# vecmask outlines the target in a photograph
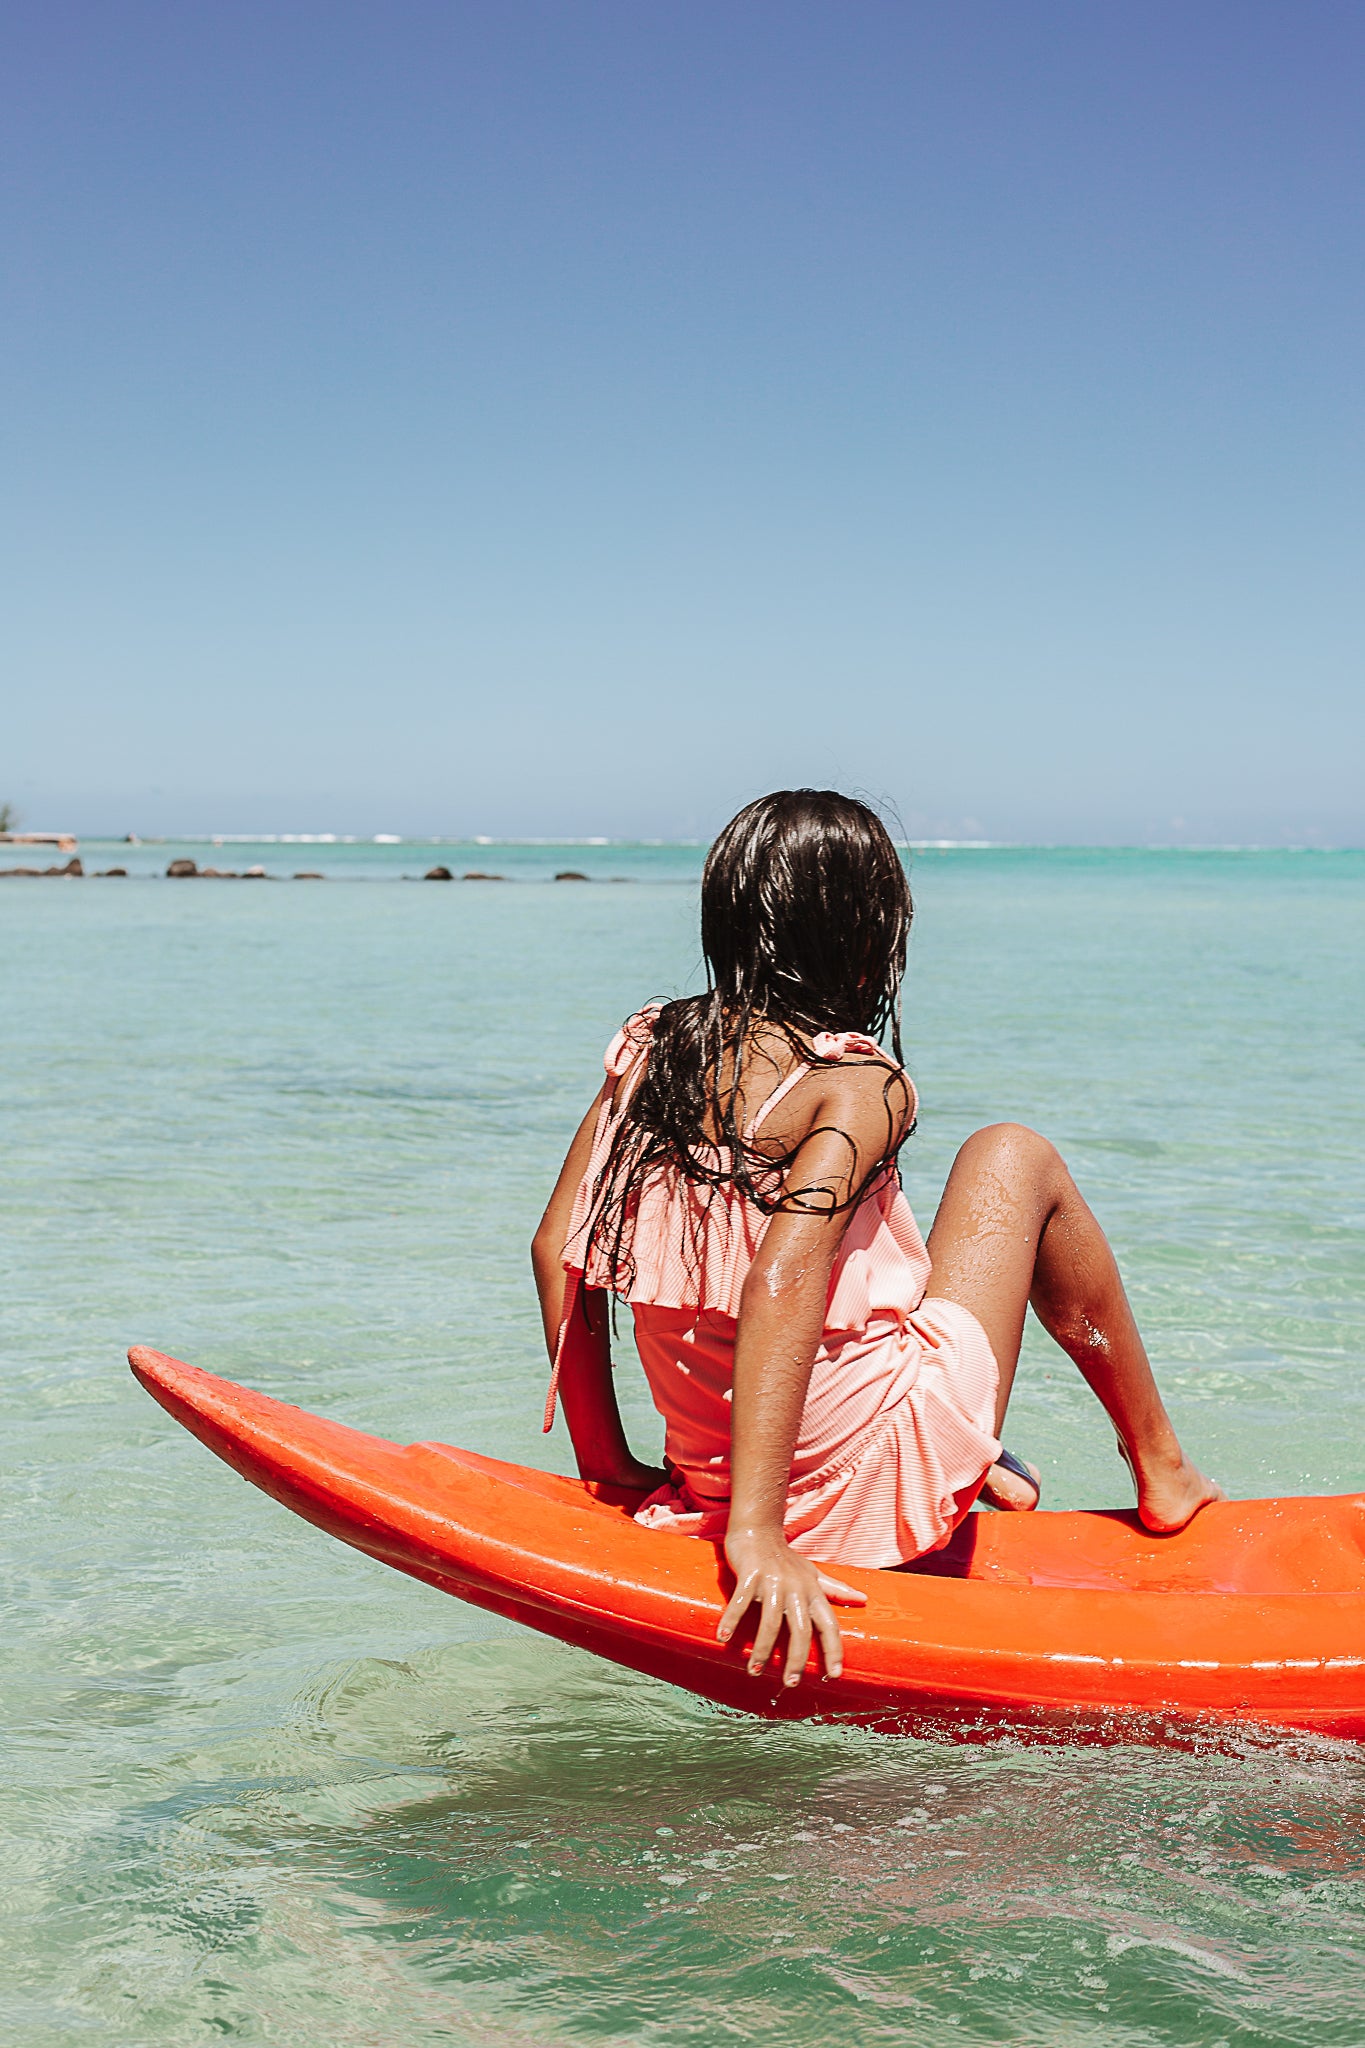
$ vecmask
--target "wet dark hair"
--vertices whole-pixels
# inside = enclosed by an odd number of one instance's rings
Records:
[[[701,889],[701,936],[708,974],[706,993],[663,1004],[655,1022],[649,1057],[619,1123],[595,1193],[589,1240],[606,1256],[615,1292],[628,1293],[634,1275],[629,1240],[640,1187],[658,1170],[672,1170],[701,1189],[733,1184],[765,1211],[798,1206],[832,1212],[855,1205],[878,1174],[891,1166],[907,1131],[892,1094],[903,1084],[886,1068],[887,1141],[879,1162],[843,1200],[829,1187],[792,1189],[782,1180],[795,1155],[777,1156],[747,1143],[739,1123],[740,1088],[757,1024],[777,1028],[798,1058],[810,1059],[809,1037],[820,1031],[855,1031],[880,1039],[889,1032],[897,1067],[901,1064],[900,993],[913,910],[906,871],[883,823],[867,805],[834,791],[778,791],[748,804],[723,830],[707,854]]]

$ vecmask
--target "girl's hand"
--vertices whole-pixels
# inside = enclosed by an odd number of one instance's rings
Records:
[[[784,1620],[789,1634],[782,1681],[788,1688],[797,1686],[806,1664],[813,1630],[819,1635],[827,1675],[834,1679],[842,1673],[842,1640],[829,1600],[865,1606],[867,1595],[832,1578],[790,1548],[780,1531],[731,1530],[726,1539],[726,1556],[738,1582],[717,1628],[718,1641],[728,1643],[751,1606],[757,1602],[763,1609],[747,1668],[751,1676],[761,1676],[772,1654]]]
[[[651,1494],[667,1483],[668,1475],[663,1468],[651,1466],[627,1453],[625,1458],[610,1468],[580,1474],[596,1482]]]

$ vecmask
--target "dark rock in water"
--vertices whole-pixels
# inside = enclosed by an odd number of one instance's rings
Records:
[[[452,881],[454,877],[451,871],[443,865],[436,865],[427,871],[422,879],[442,882],[447,881]]]
[[[554,878],[555,882],[585,882],[589,880],[588,876],[580,871],[562,871],[555,874]]]
[[[297,871],[292,878],[296,880],[315,879],[325,879],[324,875],[319,871]]]
[[[79,857],[72,857],[64,867],[51,867],[46,872],[52,875],[84,876],[84,870],[82,862]]]
[[[259,864],[241,872],[240,878],[247,879],[268,879],[265,868]]]
[[[126,877],[128,873],[126,868],[117,866],[104,871],[98,871],[98,878]]]
[[[220,879],[235,879],[240,878],[236,871],[230,871],[220,870],[215,867],[209,866],[197,871],[199,878]]]
[[[74,856],[69,862],[61,866],[50,866],[44,869],[23,866],[8,868],[0,868],[0,877],[13,876],[35,878],[72,876],[81,878],[85,873],[81,860]]]
[[[178,858],[171,861],[168,865],[166,872],[168,878],[185,878],[197,876],[199,872],[196,861],[186,858]]]
[[[17,877],[37,877],[42,875],[42,870],[24,866],[0,867],[0,878]]]
[[[469,881],[501,882],[507,879],[502,875],[481,871],[468,871],[463,875],[462,880]]]

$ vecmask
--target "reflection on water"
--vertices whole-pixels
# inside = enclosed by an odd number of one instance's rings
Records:
[[[192,2041],[196,2028],[265,2039],[375,2041],[401,2023],[403,2041],[903,2041],[931,2022],[978,2040],[1360,2040],[1359,1944],[1365,1931],[1360,1839],[1365,1787],[1355,1754],[1337,1745],[1254,1742],[1215,1755],[919,1744],[839,1729],[768,1729],[601,1666],[580,1653],[515,1638],[448,1644],[399,1663],[369,1656],[319,1677],[267,1739],[244,1728],[166,1762],[133,1805],[85,1838],[67,1878],[73,2012],[105,2025],[159,2000],[161,2039]]]
[[[88,2042],[183,2048],[221,2038],[306,2048],[555,2043],[893,2043],[1350,2044],[1363,2040],[1362,1756],[1343,1746],[1236,1736],[1191,1751],[927,1742],[810,1725],[767,1728],[500,1626],[324,1540],[218,1466],[131,1385],[121,1351],[139,1339],[398,1439],[441,1438],[530,1462],[565,1463],[565,1442],[537,1433],[543,1370],[523,1253],[559,1146],[579,1116],[611,1025],[639,997],[683,984],[696,965],[690,897],[674,882],[622,891],[353,889],[177,892],[173,884],[6,896],[3,941],[27,1000],[0,1016],[5,1430],[0,1436],[6,1587],[0,2039],[36,2048]],[[1236,1493],[1357,1488],[1365,1477],[1365,1089],[1365,863],[963,855],[923,866],[909,1030],[926,1105],[907,1180],[923,1213],[958,1138],[993,1115],[1019,1115],[1057,1134],[1115,1236],[1183,1431]],[[1052,1504],[1120,1505],[1128,1496],[1107,1430],[1073,1374],[1031,1338],[1010,1437],[1043,1467]],[[649,1443],[648,1405],[625,1371],[634,1428]]]

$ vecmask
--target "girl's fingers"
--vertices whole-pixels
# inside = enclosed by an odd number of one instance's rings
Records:
[[[784,1616],[784,1606],[774,1587],[764,1595],[760,1624],[748,1662],[749,1673],[756,1676],[761,1674],[773,1652]]]
[[[818,1636],[825,1670],[830,1678],[842,1675],[842,1636],[829,1603],[831,1597],[855,1605],[867,1604],[865,1594],[817,1572],[818,1588],[808,1604],[795,1589],[783,1595],[777,1585],[762,1587],[759,1572],[751,1571],[739,1582],[717,1626],[717,1640],[728,1644],[749,1609],[756,1603],[761,1607],[759,1625],[746,1663],[750,1676],[761,1676],[773,1655],[784,1623],[789,1635],[783,1666],[783,1684],[789,1687],[798,1684],[808,1661],[813,1634]]]
[[[791,1688],[797,1685],[806,1666],[811,1640],[811,1616],[807,1611],[805,1603],[793,1596],[787,1602],[788,1645],[783,1674],[784,1685]]]
[[[717,1639],[723,1643],[728,1642],[756,1596],[755,1573],[749,1572],[738,1584],[726,1607],[717,1628]]]
[[[845,1604],[860,1606],[867,1604],[867,1596],[866,1592],[848,1586],[822,1572],[816,1572],[820,1590],[828,1599]]]
[[[841,1633],[836,1620],[822,1592],[812,1603],[811,1617],[820,1640],[826,1675],[831,1678],[841,1677],[843,1665]]]

